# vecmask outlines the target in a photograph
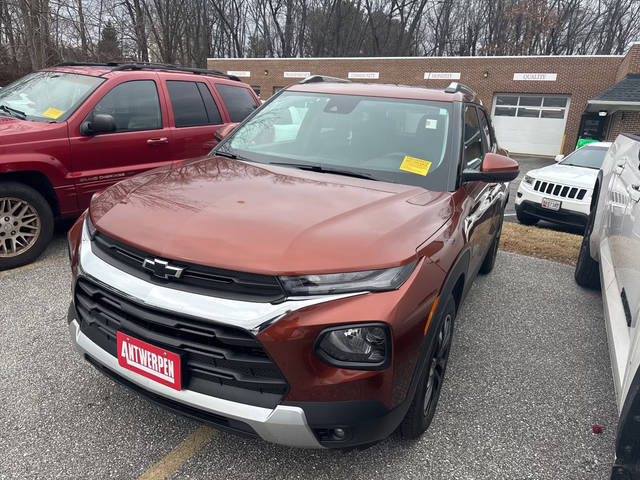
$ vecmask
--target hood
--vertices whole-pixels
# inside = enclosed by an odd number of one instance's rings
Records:
[[[66,130],[66,123],[53,123],[29,121],[8,117],[0,115],[0,144],[4,145],[8,145],[25,141],[42,140],[47,140],[52,138],[56,138],[60,135],[59,130],[61,129]],[[33,136],[35,134],[39,136],[37,138]]]
[[[596,181],[599,170],[582,167],[570,166],[559,163],[542,168],[529,171],[527,174],[535,179],[540,180],[560,183],[564,185],[573,186],[589,189],[593,189]]]
[[[440,228],[453,213],[451,194],[427,191],[416,187],[266,165],[252,164],[220,157],[210,157],[147,172],[114,185],[93,200],[90,209],[97,230],[158,257],[234,270],[271,274],[325,273],[364,270],[396,266],[409,261],[416,256],[416,248]]]

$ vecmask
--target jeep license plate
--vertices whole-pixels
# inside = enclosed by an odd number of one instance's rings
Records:
[[[544,208],[552,210],[557,211],[560,209],[561,205],[561,201],[553,199],[545,198],[543,198],[542,201],[541,206]]]

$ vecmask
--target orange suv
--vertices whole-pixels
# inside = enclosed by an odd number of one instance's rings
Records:
[[[508,191],[505,183],[517,177],[518,165],[497,146],[488,113],[469,88],[456,83],[444,90],[349,82],[315,75],[278,93],[234,129],[226,128],[218,133],[224,138],[209,156],[173,164],[124,180],[93,198],[89,209],[69,232],[74,294],[67,321],[73,342],[86,359],[101,371],[164,406],[237,433],[292,446],[312,448],[349,447],[377,442],[398,428],[406,438],[418,437],[432,421],[444,378],[456,316],[477,272],[488,273],[494,267]]]

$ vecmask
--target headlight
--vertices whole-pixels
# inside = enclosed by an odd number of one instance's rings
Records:
[[[342,368],[370,370],[376,370],[386,368],[390,362],[391,350],[391,342],[389,328],[383,323],[368,323],[366,324],[355,324],[346,326],[334,327],[325,330],[319,335],[314,347],[316,354],[329,364]]]
[[[528,175],[525,175],[523,181],[525,184],[529,184],[529,185],[533,184],[534,178]]]
[[[402,266],[385,269],[345,273],[313,275],[291,276],[280,277],[283,287],[290,296],[304,295],[313,295],[343,293],[363,291],[381,291],[397,289],[404,283],[413,271],[418,261],[416,260],[408,264]]]

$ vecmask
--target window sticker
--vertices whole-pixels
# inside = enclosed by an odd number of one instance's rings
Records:
[[[433,162],[409,156],[405,156],[399,168],[402,170],[421,175],[426,176]]]
[[[64,111],[56,109],[52,107],[50,107],[41,115],[49,118],[56,119],[61,116],[64,112]]]
[[[425,128],[428,129],[437,129],[437,120],[433,119],[427,119],[425,123]]]

